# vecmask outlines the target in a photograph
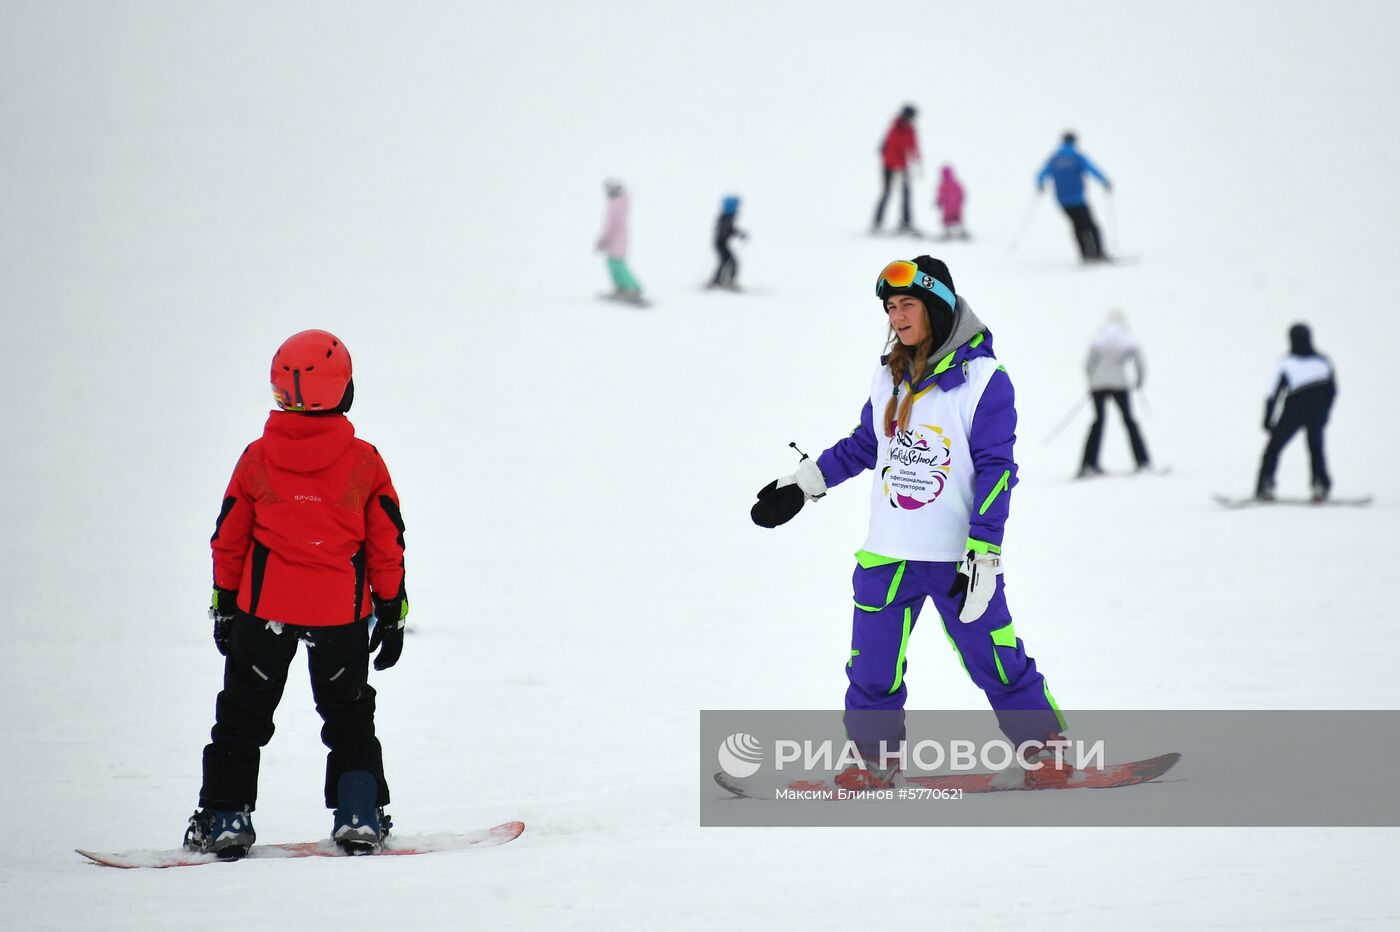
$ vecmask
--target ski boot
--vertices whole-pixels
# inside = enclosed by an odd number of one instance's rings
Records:
[[[1330,492],[1329,486],[1319,480],[1312,483],[1312,503],[1319,504],[1325,502]]]
[[[389,833],[391,821],[382,808],[375,805],[378,793],[378,782],[372,774],[366,771],[353,771],[342,774],[337,781],[338,806],[334,811],[332,839],[342,850],[351,855],[374,854],[381,849],[383,840]]]
[[[256,839],[249,807],[239,811],[217,810],[201,808],[191,815],[182,846],[187,850],[199,853],[212,853],[222,860],[236,860],[245,856]]]
[[[1260,501],[1271,502],[1275,500],[1275,483],[1271,480],[1261,480],[1256,489],[1255,497]]]
[[[1082,466],[1076,477],[1076,478],[1081,479],[1099,477],[1104,475],[1104,471],[1099,466],[1086,464]]]

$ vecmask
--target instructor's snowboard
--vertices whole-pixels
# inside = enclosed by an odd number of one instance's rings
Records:
[[[1016,791],[1038,791],[1054,789],[1086,789],[1124,787],[1148,782],[1161,776],[1180,760],[1181,755],[1174,752],[1143,760],[1109,765],[1105,768],[1072,769],[1059,780],[1026,784],[1023,780],[1008,780],[1009,772],[991,773],[944,774],[929,776],[906,776],[907,785],[937,790],[955,790],[970,794]],[[802,792],[830,793],[833,799],[839,798],[837,785],[831,780],[797,780],[787,785],[786,789]],[[714,778],[719,785],[736,796],[755,799],[757,793],[723,772],[717,772]]]
[[[408,836],[389,835],[383,847],[375,856],[396,855],[415,855],[503,845],[517,838],[524,830],[524,822],[512,821],[467,834]],[[100,865],[122,869],[187,867],[221,862],[214,853],[201,854],[178,848],[163,850],[136,850],[118,853],[106,853],[75,849],[81,855]],[[282,844],[254,844],[244,859],[275,859],[317,857],[350,857],[329,839],[320,841]]]
[[[1323,507],[1327,506],[1356,507],[1368,506],[1373,502],[1373,496],[1343,497],[1330,497],[1316,502],[1312,497],[1277,497],[1273,499],[1262,499],[1255,497],[1232,497],[1216,493],[1213,497],[1215,502],[1228,509],[1237,509],[1255,506],[1268,506],[1277,505]]]

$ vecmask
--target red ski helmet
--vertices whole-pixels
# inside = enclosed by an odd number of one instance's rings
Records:
[[[323,330],[306,330],[289,337],[275,353],[271,365],[271,384],[276,402],[282,410],[294,412],[331,411],[341,404],[352,376],[352,361],[347,349],[335,335]]]

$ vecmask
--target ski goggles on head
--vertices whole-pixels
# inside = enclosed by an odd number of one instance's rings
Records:
[[[912,260],[895,260],[884,268],[877,279],[876,288],[877,297],[884,297],[882,292],[885,288],[900,289],[918,288],[940,298],[951,308],[956,309],[956,295],[942,282],[920,269]]]

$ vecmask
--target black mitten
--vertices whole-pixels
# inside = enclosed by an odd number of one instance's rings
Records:
[[[757,493],[758,501],[751,507],[751,518],[756,525],[766,528],[774,528],[791,520],[802,508],[806,500],[806,496],[801,487],[794,483],[779,486],[779,482],[788,481],[781,479],[772,481]]]

